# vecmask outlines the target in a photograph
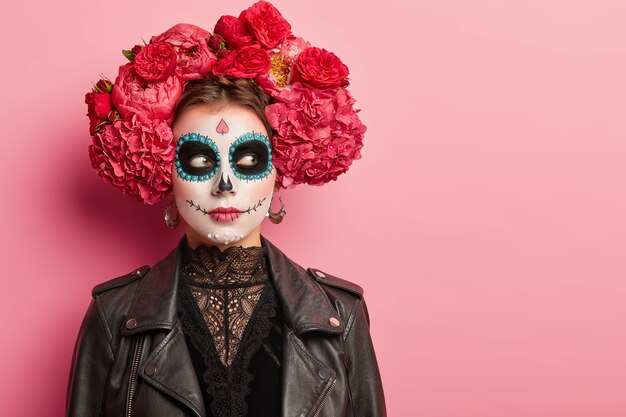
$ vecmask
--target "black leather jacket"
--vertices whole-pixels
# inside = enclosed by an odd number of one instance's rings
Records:
[[[132,273],[98,285],[93,290],[93,298],[80,329],[73,357],[68,389],[66,416],[147,416],[151,417],[206,416],[203,397],[177,315],[177,290],[180,262],[179,249],[175,249],[151,269],[145,266]],[[282,405],[284,417],[327,416],[386,416],[382,384],[369,332],[369,320],[361,288],[357,285],[310,268],[306,270],[293,262],[263,237],[262,244],[267,250],[271,276],[284,311]]]

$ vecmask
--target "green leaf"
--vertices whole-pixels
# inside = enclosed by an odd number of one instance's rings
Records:
[[[133,50],[123,50],[122,52],[125,57],[131,62],[135,62],[134,61],[136,55],[131,51]]]
[[[110,124],[110,122],[109,122],[105,119],[96,126],[95,131],[97,134],[106,124]]]

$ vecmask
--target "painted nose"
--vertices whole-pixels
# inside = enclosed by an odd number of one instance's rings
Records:
[[[224,173],[222,173],[218,187],[221,192],[227,192],[232,191],[233,187],[232,183],[230,180],[229,176],[226,177],[226,182],[224,179]]]

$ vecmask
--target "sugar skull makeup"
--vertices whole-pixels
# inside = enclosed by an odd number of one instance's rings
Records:
[[[258,230],[270,204],[276,175],[272,162],[271,144],[262,121],[251,111],[241,106],[231,105],[219,108],[205,104],[194,106],[183,113],[174,126],[174,135],[177,139],[173,177],[173,193],[179,212],[187,224],[187,232],[200,241],[229,244],[245,240],[252,233]]]
[[[212,178],[218,170],[221,159],[217,145],[208,137],[195,133],[190,133],[182,136],[178,141],[176,148],[175,162],[178,175],[184,180],[193,181],[205,181]],[[240,179],[247,180],[263,179],[272,172],[271,145],[266,136],[258,132],[249,132],[237,138],[229,148],[228,162],[235,176]]]
[[[177,143],[175,156],[177,173],[182,179],[190,181],[205,181],[213,177],[219,168],[220,157],[218,148],[212,140],[202,135],[191,133],[181,137]]]
[[[237,178],[245,180],[256,179],[262,179],[268,176],[272,172],[271,145],[267,137],[257,132],[252,132],[241,136],[234,141],[229,150],[229,162],[234,173]]]

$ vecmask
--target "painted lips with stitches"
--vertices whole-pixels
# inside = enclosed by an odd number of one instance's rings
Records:
[[[239,216],[245,213],[249,214],[256,210],[266,201],[267,197],[265,197],[257,202],[257,203],[243,211],[233,211],[230,217],[214,218],[214,214],[217,213],[228,215],[228,210],[220,207],[213,210],[209,211],[203,208],[192,200],[185,200],[189,205],[197,211],[201,212],[206,215],[217,221],[232,221],[236,220]]]

